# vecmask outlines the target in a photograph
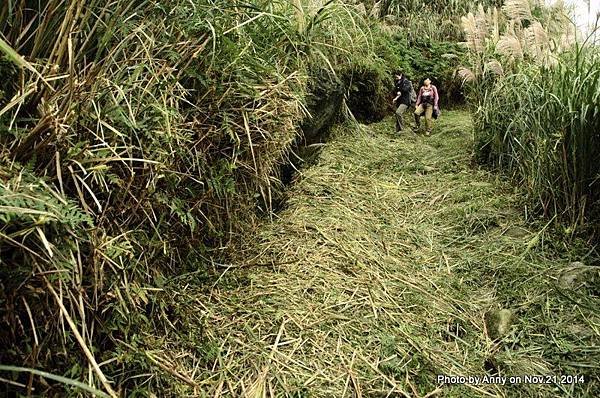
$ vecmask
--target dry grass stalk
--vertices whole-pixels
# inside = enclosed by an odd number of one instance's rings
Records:
[[[506,0],[502,8],[503,12],[510,18],[514,20],[530,20],[532,17],[530,0]]]
[[[523,59],[524,53],[521,42],[517,36],[513,34],[504,34],[496,44],[496,49],[497,53],[502,55],[513,61],[517,61]]]
[[[44,275],[45,282],[48,289],[56,301],[56,302],[60,309],[62,315],[67,322],[71,331],[75,337],[90,364],[94,372],[105,389],[108,394],[113,398],[117,398],[118,394],[113,389],[106,377],[98,365],[93,355],[85,342],[76,325],[69,314],[69,312],[65,307],[62,299],[56,292],[52,285]]]

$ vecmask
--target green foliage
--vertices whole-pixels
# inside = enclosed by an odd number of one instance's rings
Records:
[[[378,121],[388,114],[390,99],[390,93],[393,81],[390,73],[385,67],[381,60],[368,60],[364,61],[358,60],[345,70],[343,74],[344,83],[348,91],[348,95],[347,104],[352,113],[359,121],[368,123]]]
[[[309,71],[324,69],[335,75],[355,68],[353,59],[374,60],[369,28],[365,20],[341,2],[286,1],[218,4],[212,1],[161,0],[115,1],[109,5],[98,0],[2,2],[0,9],[1,52],[0,71],[6,78],[0,84],[0,154],[3,162],[0,198],[1,297],[3,346],[14,346],[10,354],[0,353],[1,362],[51,369],[100,388],[100,374],[88,372],[81,345],[57,311],[57,300],[61,300],[91,351],[112,364],[106,371],[127,395],[145,381],[131,376],[159,368],[150,357],[133,352],[153,347],[143,332],[172,326],[163,298],[153,294],[161,277],[206,267],[245,235],[256,221],[257,205],[268,212],[278,188],[278,169],[296,138],[305,115]],[[63,293],[58,299],[48,294],[48,285]],[[165,377],[149,382],[159,392]],[[41,340],[36,333],[42,329],[49,332]],[[57,356],[55,352],[69,352],[69,357]]]
[[[80,210],[78,206],[71,200],[66,199],[50,188],[46,182],[25,169],[20,169],[9,180],[0,184],[0,222],[12,229],[21,229],[44,226],[64,227],[73,229],[91,227],[92,223],[91,217]]]
[[[4,1],[0,6],[1,61],[0,104],[0,155],[2,159],[0,205],[1,342],[13,350],[0,353],[1,362],[47,369],[101,389],[102,375],[91,371],[82,345],[106,364],[101,367],[125,395],[142,394],[146,387],[159,392],[174,383],[169,376],[142,378],[143,374],[162,371],[150,333],[160,329],[167,336],[180,317],[196,313],[172,314],[177,289],[163,281],[171,276],[202,271],[201,284],[210,278],[204,274],[225,260],[229,250],[253,230],[259,208],[269,213],[280,186],[278,171],[306,118],[307,98],[325,85],[313,80],[343,81],[348,106],[359,120],[374,121],[386,115],[394,69],[403,68],[416,81],[428,75],[438,80],[441,91],[451,93],[452,69],[461,49],[442,38],[457,27],[441,10],[431,10],[438,16],[420,20],[412,15],[388,25],[366,18],[359,10],[342,2],[297,0],[293,1],[216,2],[208,0],[112,1],[109,6],[100,0]],[[66,395],[61,389],[34,380],[40,394]],[[70,316],[76,328],[65,327],[65,316]],[[211,347],[209,358],[219,356]]]
[[[531,199],[540,204],[545,215],[554,216],[572,226],[583,225],[586,213],[597,212],[600,190],[597,183],[600,147],[597,133],[600,129],[600,55],[595,47],[580,46],[560,56],[557,66],[522,66],[519,72],[498,81],[485,95],[476,115],[476,150],[480,159],[504,168],[517,178],[527,190]]]
[[[459,81],[455,78],[455,71],[462,61],[465,54],[464,48],[457,43],[446,41],[436,41],[429,39],[422,39],[411,43],[411,48],[416,48],[419,52],[413,59],[413,67],[421,81],[427,76],[436,84],[439,90],[441,99],[447,103],[451,102],[455,103],[463,100],[462,88]]]
[[[425,40],[458,42],[463,40],[463,33],[460,27],[460,17],[476,8],[480,4],[484,6],[500,6],[504,0],[439,0],[433,1],[411,0],[384,0],[381,5],[380,16],[393,17],[399,25],[404,27],[410,40]]]
[[[600,87],[598,47],[577,41],[574,24],[569,20],[569,12],[561,2],[548,6],[542,3],[512,1],[505,3],[501,10],[479,8],[475,14],[470,13],[462,19],[468,50],[468,67],[461,67],[457,73],[468,86],[468,97],[476,110],[475,123],[476,155],[481,162],[487,162],[506,170],[523,184],[534,207],[540,208],[544,214],[566,224],[571,234],[577,225],[583,225],[586,217],[597,212],[598,190],[596,183],[598,174],[597,161],[598,102]]]
[[[464,48],[459,43],[448,41],[440,41],[425,37],[417,38],[413,40],[409,39],[404,30],[396,29],[389,31],[378,29],[374,39],[375,52],[380,58],[385,68],[385,72],[389,77],[396,70],[401,70],[412,80],[417,89],[419,84],[427,77],[431,78],[438,87],[442,99],[448,103],[452,100],[453,102],[462,101],[462,88],[459,81],[455,77],[455,71],[464,59],[466,54]]]

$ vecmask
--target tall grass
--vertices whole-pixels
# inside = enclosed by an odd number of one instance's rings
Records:
[[[383,0],[380,9],[380,16],[390,15],[395,16],[406,29],[410,41],[415,41],[427,39],[438,41],[461,41],[464,33],[460,27],[460,17],[480,5],[487,7],[501,6],[502,1],[494,0],[481,0],[476,2],[469,0],[440,0],[433,2],[429,2],[418,0]]]
[[[573,226],[582,225],[592,210],[597,215],[600,193],[598,178],[600,174],[600,88],[600,53],[597,47],[579,44],[573,50],[563,53],[554,66],[530,65],[498,81],[492,89],[486,93],[475,117],[477,149],[480,157],[508,170],[524,185],[531,197],[536,199],[546,216],[555,216]]]
[[[458,70],[458,74],[467,85],[470,100],[475,110],[475,127],[476,151],[480,161],[488,162],[505,169],[522,183],[534,203],[547,215],[574,227],[583,224],[587,216],[596,211],[598,196],[596,181],[600,169],[596,168],[598,143],[597,137],[600,87],[598,46],[579,41],[568,11],[561,3],[549,7],[540,2],[524,0],[511,0],[505,2],[501,10],[492,8],[486,10],[482,7],[461,19],[469,52],[469,65]]]

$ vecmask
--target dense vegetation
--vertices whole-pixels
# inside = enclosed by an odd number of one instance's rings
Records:
[[[359,120],[377,121],[386,114],[392,72],[400,58],[414,60],[403,64],[412,74],[434,72],[451,76],[454,65],[447,62],[440,66],[420,57],[428,43],[415,53],[400,28],[369,20],[363,8],[336,2],[257,2],[218,4],[208,1],[114,1],[110,3],[90,0],[4,2],[0,7],[1,59],[0,123],[2,150],[0,197],[1,219],[2,345],[13,348],[0,353],[0,363],[55,370],[61,374],[88,382],[111,391],[97,363],[108,359],[115,349],[123,354],[103,368],[123,389],[138,360],[122,351],[136,343],[143,324],[158,328],[169,319],[158,297],[165,275],[211,267],[211,259],[227,257],[228,250],[262,213],[268,214],[279,191],[278,171],[300,133],[299,126],[320,109],[310,109],[311,95],[335,81],[347,93],[348,105]],[[451,44],[435,47],[436,54],[457,48]],[[23,373],[20,380],[29,386],[29,377]]]
[[[166,336],[179,314],[172,283],[193,274],[197,284],[211,280],[253,233],[258,221],[271,217],[283,194],[280,172],[309,133],[317,136],[347,115],[366,123],[379,121],[389,114],[392,71],[401,69],[416,82],[430,76],[439,87],[444,106],[464,103],[463,82],[475,113],[476,149],[479,160],[503,167],[516,176],[543,211],[570,226],[597,219],[598,132],[600,86],[598,49],[571,40],[560,9],[548,9],[539,2],[446,0],[433,2],[409,1],[276,1],[148,0],[103,2],[98,0],[4,1],[0,6],[0,210],[0,346],[0,364],[47,370],[54,375],[35,376],[26,369],[13,369],[0,377],[17,382],[5,385],[7,390],[51,395],[78,394],[82,390],[130,395],[159,391],[169,377],[182,380],[168,365],[146,353],[155,343],[148,331],[161,330]],[[139,378],[159,368],[167,376]],[[520,42],[535,41],[525,52]],[[247,258],[246,265],[258,264],[261,260]]]
[[[590,232],[590,226],[597,224],[599,191],[597,178],[600,173],[598,158],[600,122],[600,50],[589,38],[577,38],[572,23],[558,6],[547,8],[527,1],[509,0],[500,11],[480,8],[478,12],[462,18],[470,51],[470,69],[461,69],[461,76],[469,83],[472,102],[476,110],[476,152],[480,160],[505,169],[527,190],[534,208],[565,226],[569,236],[582,226]]]

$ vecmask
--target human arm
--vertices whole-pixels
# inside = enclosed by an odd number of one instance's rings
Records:
[[[433,87],[434,99],[434,108],[439,110],[439,104],[438,106],[439,98],[439,97],[437,89],[434,85]]]
[[[421,87],[418,92],[417,98],[415,106],[418,107],[421,103],[422,92],[423,88]]]
[[[401,82],[396,82],[394,88],[395,96],[393,100],[394,104],[401,96],[402,92],[402,87],[400,83]]]

